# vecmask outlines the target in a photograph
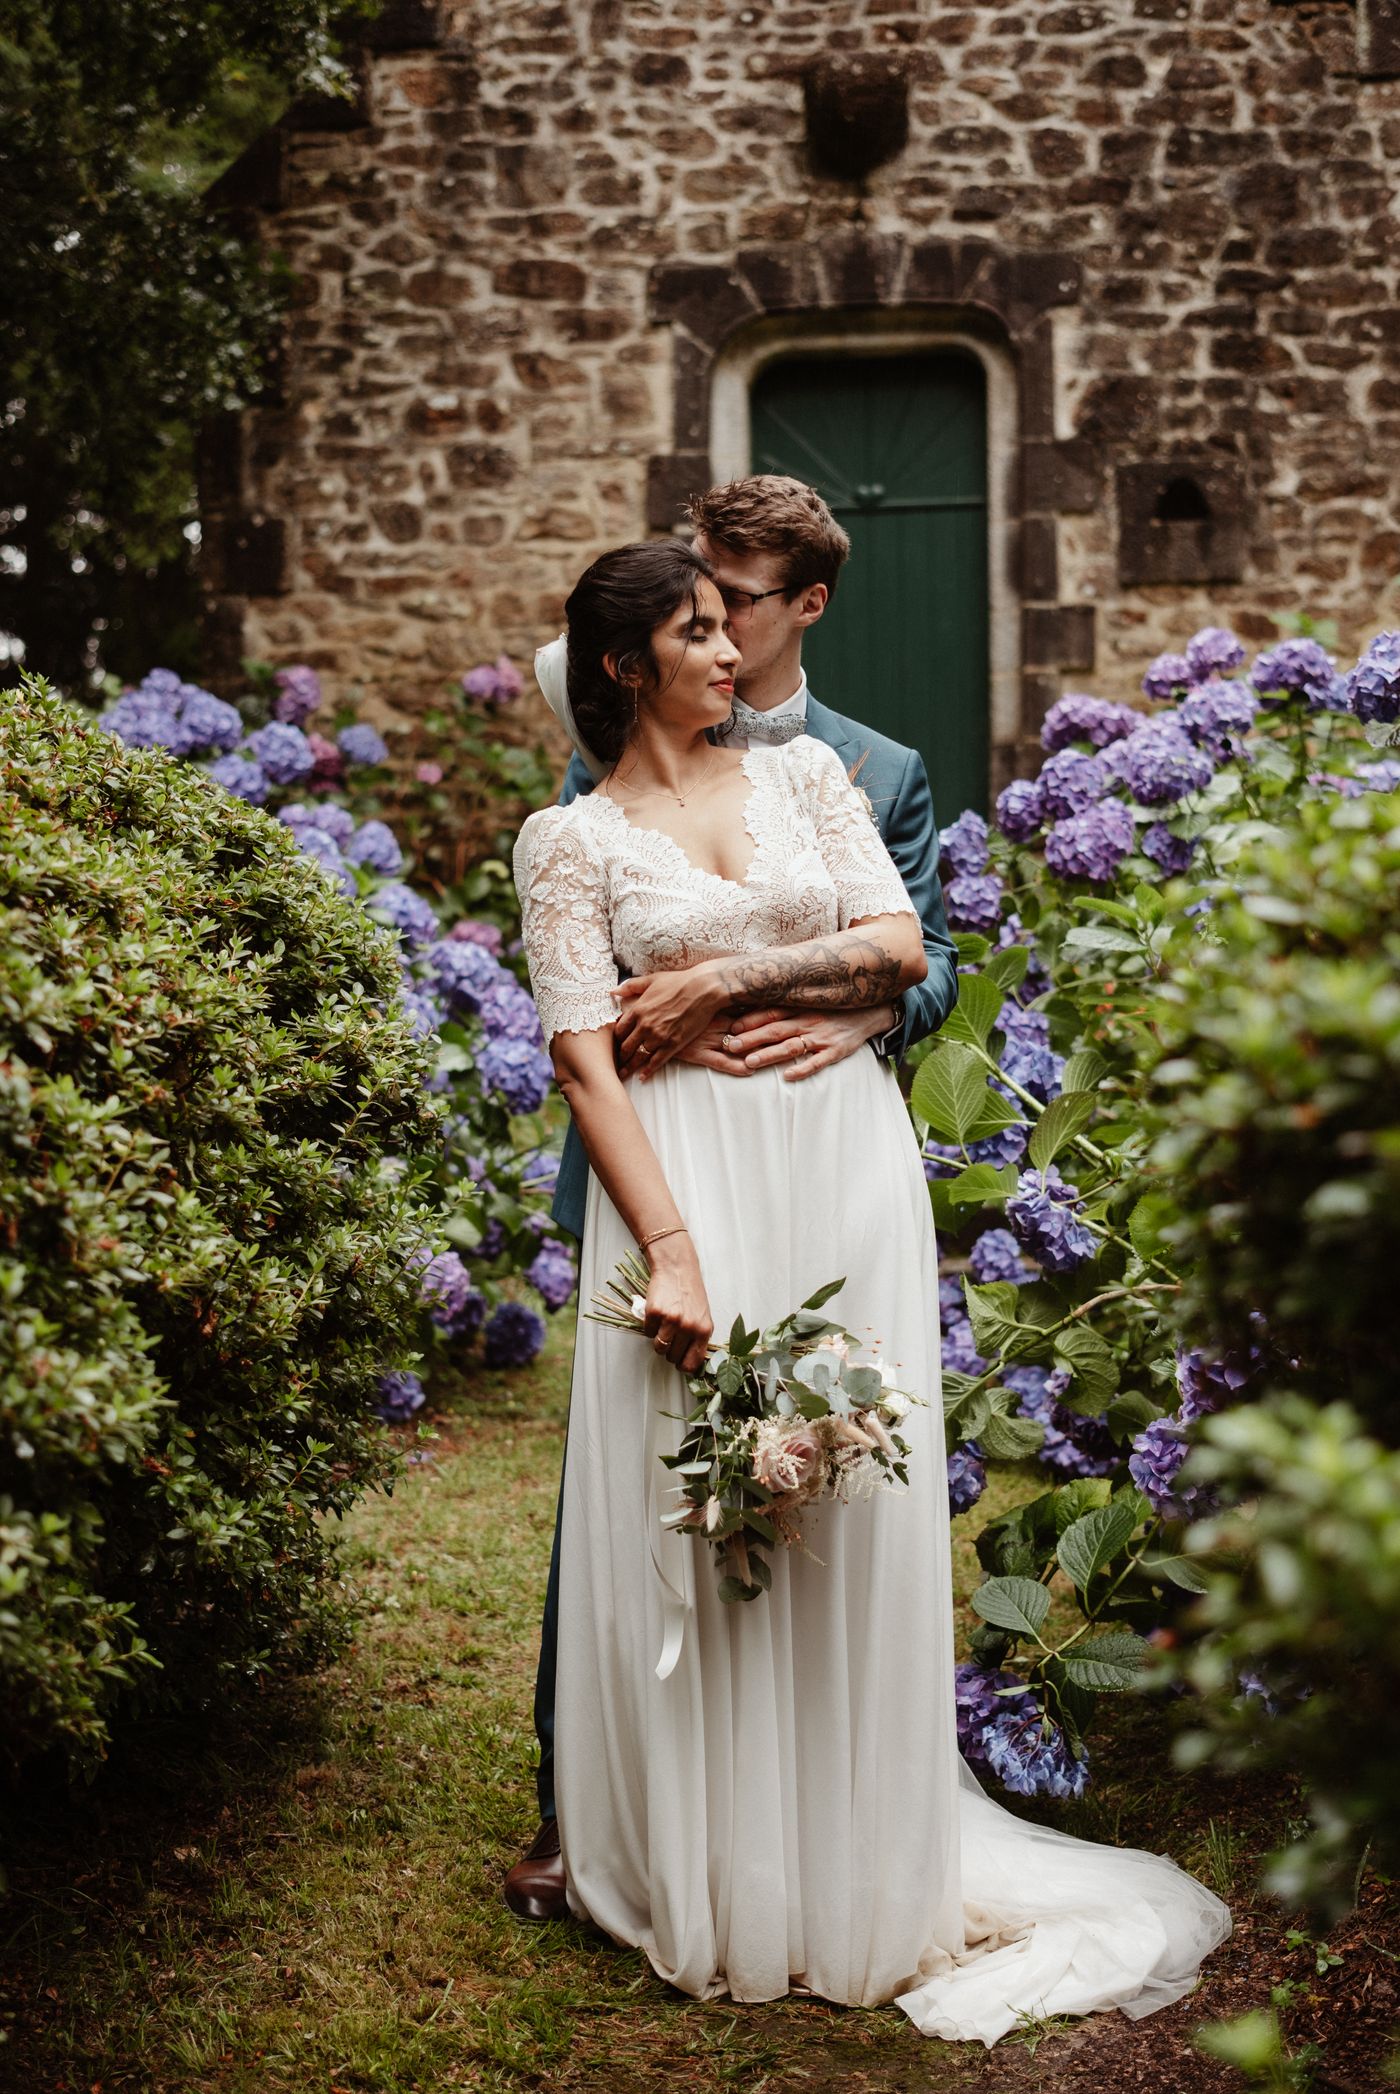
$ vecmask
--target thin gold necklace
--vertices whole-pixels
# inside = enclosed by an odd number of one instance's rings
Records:
[[[658,794],[671,798],[683,806],[708,776],[718,762],[721,751],[716,751],[710,762],[687,789],[685,793],[674,793],[668,789],[657,786],[636,789],[632,796],[637,797],[652,796]],[[614,781],[616,774],[614,770],[607,781],[609,785]]]

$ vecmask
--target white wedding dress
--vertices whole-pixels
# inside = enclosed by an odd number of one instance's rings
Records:
[[[564,1488],[556,1726],[558,1815],[571,1904],[687,1994],[765,2002],[799,1986],[837,2003],[897,2003],[926,2035],[994,2042],[1024,2014],[1147,2013],[1182,1996],[1231,1924],[1223,1904],[1164,1857],[1091,1845],[1023,1822],[991,1801],[959,1761],[955,1734],[949,1528],[940,1409],[936,1269],[930,1208],[914,1135],[891,1068],[866,1050],[798,1083],[771,1069],[742,1080],[675,1063],[628,1091],[694,1239],[718,1333],[736,1317],[767,1324],[833,1278],[846,1277],[831,1310],[899,1367],[899,1385],[928,1399],[901,1427],[912,1448],[909,1486],[804,1515],[811,1553],[774,1551],[772,1592],[748,1604],[721,1605],[711,1550],[659,1527],[685,1385],[643,1340],[580,1317]],[[534,814],[522,829],[515,860],[532,981],[546,1035],[608,1026],[620,965],[633,975],[791,943],[911,906],[865,806],[830,748],[805,737],[744,755],[753,859],[742,884],[697,869],[673,839],[635,824],[602,794]],[[633,1242],[595,1177],[590,1185],[579,1289],[585,1307]]]

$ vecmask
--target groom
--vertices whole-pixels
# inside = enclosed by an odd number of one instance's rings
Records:
[[[794,1082],[867,1047],[896,1061],[945,1020],[957,998],[956,952],[946,926],[938,872],[938,839],[927,776],[919,755],[820,704],[808,689],[801,661],[802,636],[825,613],[850,542],[816,491],[792,477],[759,474],[709,490],[690,504],[695,546],[714,570],[734,641],[743,657],[731,719],[712,738],[736,749],[809,735],[832,746],[869,799],[876,823],[922,921],[929,973],[893,1004],[845,1012],[778,1008],[733,1015],[678,1057],[742,1078],[760,1067],[791,1063]],[[530,1849],[505,1877],[504,1896],[510,1911],[527,1920],[567,1917],[553,1793],[553,1736],[560,1535],[557,1522],[542,1629],[534,1714],[540,1749],[538,1785],[542,1827]],[[576,1236],[583,1232],[588,1172],[581,1141],[569,1126],[553,1208],[554,1219]],[[564,804],[593,788],[588,770],[575,754],[560,794]]]

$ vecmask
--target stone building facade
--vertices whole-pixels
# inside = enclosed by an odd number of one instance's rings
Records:
[[[1208,621],[1268,642],[1275,610],[1335,617],[1344,650],[1400,616],[1396,484],[1400,445],[1400,0],[502,0],[393,0],[369,34],[354,105],[298,106],[222,178],[210,200],[287,257],[296,282],[274,394],[209,431],[203,466],[205,569],[215,663],[250,653],[304,661],[408,710],[472,662],[503,650],[522,658],[558,627],[563,593],[603,546],[673,527],[689,489],[747,466],[743,395],[757,369],[804,346],[969,344],[987,369],[991,785],[1029,764],[1043,710],[1065,686],[1128,696],[1146,658]]]

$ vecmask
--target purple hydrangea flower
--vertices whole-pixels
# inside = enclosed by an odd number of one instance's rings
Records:
[[[98,725],[130,747],[172,747],[175,737],[175,719],[172,705],[163,693],[138,688],[125,693],[99,715]]]
[[[1044,1795],[1062,1799],[1074,1799],[1083,1795],[1088,1779],[1088,1757],[1074,1755],[1062,1731],[1045,1719],[1034,1705],[1029,1711],[1006,1710],[982,1731],[982,1750],[987,1766],[1012,1793],[1027,1796]]]
[[[961,1280],[949,1274],[942,1274],[938,1281],[940,1325],[945,1335],[951,1321],[967,1319],[966,1301]]]
[[[427,899],[402,883],[390,881],[368,897],[365,905],[369,913],[397,930],[405,946],[411,950],[431,943],[437,936],[439,928],[436,915]]]
[[[1040,772],[1038,781],[1042,806],[1047,817],[1058,818],[1076,815],[1103,797],[1109,782],[1108,772],[1101,760],[1068,747],[1049,757]]]
[[[525,1366],[538,1355],[545,1341],[546,1327],[543,1316],[523,1303],[506,1300],[493,1311],[485,1326],[484,1351],[486,1364],[494,1369]]]
[[[314,766],[309,783],[313,789],[326,790],[334,788],[344,779],[345,761],[340,751],[333,742],[313,731],[306,738],[314,760]]]
[[[1031,1168],[1022,1174],[1017,1190],[1006,1203],[1006,1218],[1020,1243],[1050,1272],[1066,1273],[1096,1254],[1097,1241],[1090,1229],[1076,1218],[1082,1205],[1076,1186],[1065,1181],[1053,1163],[1042,1173]]]
[[[1155,700],[1167,700],[1177,692],[1191,687],[1197,679],[1186,655],[1167,652],[1156,657],[1149,665],[1142,679],[1142,689],[1147,696]]]
[[[502,653],[493,664],[483,664],[466,673],[462,679],[463,689],[468,695],[496,708],[503,706],[519,696],[524,686],[521,674],[506,655]]]
[[[1154,723],[1115,747],[1111,767],[1141,805],[1148,806],[1168,805],[1210,784],[1215,767],[1209,753],[1173,726]]]
[[[557,1153],[547,1150],[541,1150],[534,1153],[524,1164],[521,1175],[522,1185],[542,1195],[552,1195],[557,1187],[561,1159]]]
[[[336,738],[339,750],[347,762],[358,765],[371,766],[387,762],[388,752],[387,744],[375,728],[367,723],[355,723],[341,730]]]
[[[1197,848],[1197,839],[1175,836],[1164,823],[1158,822],[1147,827],[1141,840],[1141,850],[1169,875],[1182,875],[1189,869]]]
[[[417,1374],[404,1370],[394,1370],[380,1375],[377,1386],[377,1410],[380,1418],[389,1423],[406,1423],[425,1401],[425,1392]]]
[[[485,1297],[473,1284],[469,1272],[456,1252],[447,1251],[422,1261],[420,1297],[433,1323],[448,1336],[470,1339],[481,1326],[485,1315]]]
[[[1180,1484],[1179,1473],[1189,1450],[1183,1425],[1173,1418],[1163,1418],[1152,1421],[1133,1441],[1128,1462],[1131,1479],[1160,1517],[1178,1519],[1200,1517],[1213,1506],[1212,1494],[1205,1488]]]
[[[951,1317],[943,1336],[942,1363],[945,1370],[976,1376],[983,1372],[988,1363],[976,1350],[970,1321],[965,1312],[961,1318]]]
[[[428,1038],[438,1033],[448,1017],[443,1004],[428,989],[410,979],[406,980],[400,994],[401,1006],[408,1017],[414,1034],[420,1038]]]
[[[551,1239],[543,1243],[538,1253],[526,1271],[526,1278],[534,1286],[550,1309],[557,1310],[571,1299],[577,1284],[577,1268],[573,1255],[561,1241]]]
[[[1225,677],[1243,664],[1246,650],[1235,634],[1227,629],[1216,627],[1207,627],[1198,631],[1187,644],[1186,659],[1194,680],[1203,683],[1213,676]]]
[[[456,941],[473,943],[481,946],[498,959],[501,955],[504,941],[502,933],[496,925],[483,920],[466,918],[458,920],[447,933],[448,938]]]
[[[1018,1163],[1025,1152],[1029,1137],[1029,1129],[1023,1122],[1016,1122],[994,1134],[968,1144],[968,1155],[973,1163],[989,1163],[997,1169],[1009,1163]]]
[[[278,720],[301,728],[318,707],[321,700],[320,678],[308,665],[300,664],[279,669],[274,677],[279,690],[272,709]]]
[[[333,837],[319,826],[309,824],[296,827],[291,833],[299,849],[318,863],[346,897],[353,897],[357,891],[355,882]]]
[[[1182,1423],[1189,1423],[1230,1403],[1253,1378],[1264,1358],[1262,1347],[1251,1345],[1247,1349],[1229,1351],[1214,1359],[1200,1349],[1177,1347],[1175,1355],[1177,1387],[1180,1393],[1178,1416]]]
[[[232,751],[242,738],[244,731],[242,719],[234,706],[195,686],[182,686],[183,697],[178,720],[179,739],[177,753],[188,756],[211,750],[222,753]]]
[[[345,846],[345,855],[349,861],[383,876],[397,875],[403,868],[404,860],[399,843],[388,825],[379,820],[370,820],[361,825]]]
[[[1213,683],[1187,695],[1175,711],[1175,725],[1191,740],[1207,751],[1217,764],[1240,753],[1242,737],[1252,726],[1259,707],[1258,696],[1246,682]]]
[[[548,1094],[553,1080],[552,1064],[548,1056],[526,1041],[505,1038],[489,1040],[476,1056],[476,1066],[483,1088],[500,1093],[512,1115],[521,1115],[537,1110]]]
[[[428,947],[423,957],[437,987],[455,1016],[476,1015],[488,993],[507,979],[498,962],[480,945],[440,938]]]
[[[1107,1476],[1118,1467],[1121,1457],[1103,1414],[1087,1416],[1074,1412],[1058,1401],[1050,1401],[1048,1414],[1043,1420],[1044,1436],[1038,1457],[1045,1466],[1068,1478]]]
[[[1000,924],[995,949],[1000,950],[1016,944],[1026,945],[1031,952],[1026,972],[1011,1000],[1028,1003],[1047,991],[1051,985],[1050,977],[1017,913],[1013,912]]]
[[[308,779],[315,767],[315,756],[305,735],[300,729],[285,722],[274,720],[249,737],[249,749],[268,777],[277,785],[292,785]]]
[[[985,1462],[975,1442],[967,1442],[948,1455],[946,1469],[950,1513],[955,1516],[970,1509],[982,1495],[986,1486]]]
[[[1274,707],[1300,694],[1312,709],[1330,709],[1336,678],[1334,660],[1315,639],[1305,637],[1281,641],[1257,657],[1251,671],[1250,679],[1265,705]]]
[[[1049,1021],[1045,1013],[1008,1001],[997,1021],[1005,1037],[999,1065],[1007,1078],[1045,1105],[1060,1093],[1065,1059],[1053,1052],[1049,1044]],[[993,1079],[993,1085],[1014,1102],[1014,1094]]]
[[[974,1282],[979,1285],[999,1281],[1008,1281],[1019,1286],[1035,1277],[1033,1269],[1022,1259],[1016,1238],[1005,1228],[992,1228],[984,1231],[973,1244],[969,1256],[969,1269]]]
[[[214,782],[250,805],[261,806],[266,801],[270,788],[270,780],[259,764],[240,754],[229,754],[219,758],[209,766],[208,774]]]
[[[1032,1711],[1036,1706],[1030,1692],[1015,1674],[1002,1671],[993,1671],[966,1660],[955,1667],[955,1705],[959,1750],[973,1768],[986,1769],[982,1740],[984,1730],[1001,1715],[1010,1711]]]
[[[1038,783],[1032,780],[1016,779],[1003,789],[996,801],[996,820],[1001,831],[1011,842],[1024,843],[1037,833],[1045,817]]]
[[[1134,732],[1142,722],[1143,715],[1132,708],[1085,693],[1066,693],[1048,712],[1042,728],[1041,739],[1043,747],[1052,753],[1065,749],[1077,741],[1087,740],[1097,750]]]
[[[1355,777],[1365,791],[1387,793],[1400,789],[1400,760],[1389,759],[1361,765],[1356,766]]]
[[[1041,1366],[1029,1364],[1007,1366],[1002,1373],[1002,1382],[1018,1396],[1019,1414],[1047,1426],[1058,1399],[1069,1386],[1069,1375],[1062,1369],[1048,1370]]]
[[[489,989],[480,1004],[480,1018],[486,1034],[492,1039],[511,1039],[525,1042],[544,1052],[544,1039],[537,1008],[530,993],[510,976],[503,973],[501,980]]]
[[[1363,721],[1394,722],[1400,715],[1400,632],[1386,631],[1376,636],[1370,643],[1345,681],[1346,698],[1351,710]]]
[[[993,874],[969,874],[960,875],[951,880],[943,890],[949,925],[955,929],[982,933],[994,931],[999,921],[1003,890],[1001,880]]]
[[[1077,815],[1056,822],[1047,834],[1045,846],[1046,865],[1061,877],[1084,878],[1100,883],[1110,883],[1133,846],[1134,828],[1131,812],[1119,800],[1102,800]]]
[[[975,875],[983,873],[988,865],[988,829],[985,819],[974,810],[967,809],[943,831],[940,840],[940,855],[957,875]]]

